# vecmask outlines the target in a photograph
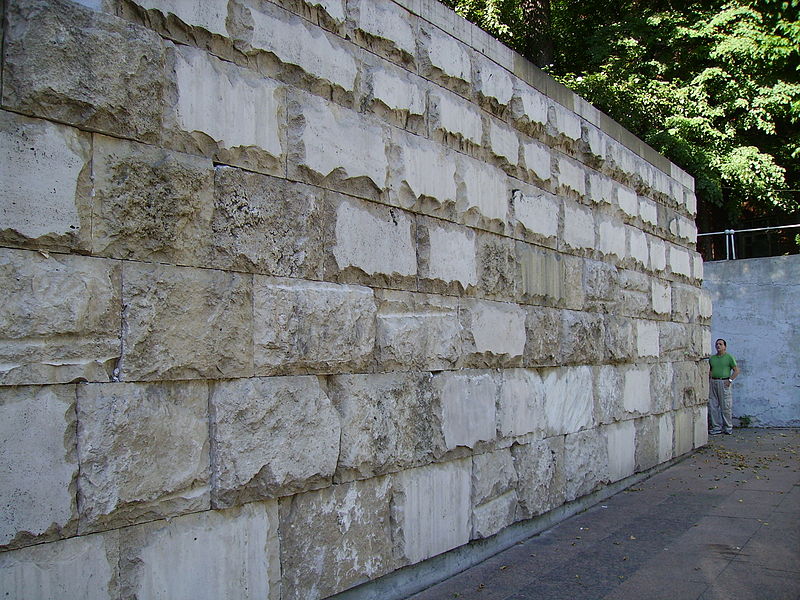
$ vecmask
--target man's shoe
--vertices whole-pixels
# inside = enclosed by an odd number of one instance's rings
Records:
[[[724,431],[723,433],[726,435],[732,435],[732,431]]]
[[[723,433],[721,430],[710,430],[709,433],[709,435],[719,435]]]

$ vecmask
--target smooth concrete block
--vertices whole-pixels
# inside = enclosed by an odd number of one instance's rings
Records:
[[[476,86],[480,94],[485,98],[493,99],[501,106],[505,106],[511,101],[514,91],[514,81],[510,73],[505,69],[488,59],[479,54],[475,57],[478,72]]]
[[[652,310],[658,315],[670,315],[672,305],[671,294],[671,286],[666,282],[653,279],[651,284],[652,306]]]
[[[404,186],[408,189],[399,191],[401,205],[413,206],[422,198],[430,199],[438,206],[447,206],[455,203],[457,195],[456,180],[456,154],[444,146],[415,135],[406,134],[399,137],[396,141],[400,147],[400,158],[396,178],[399,182],[398,186]],[[410,199],[406,202],[404,195],[410,194]]]
[[[591,209],[570,201],[565,201],[564,206],[564,214],[563,241],[570,247],[576,249],[589,249],[595,247],[595,222],[594,215]]]
[[[541,375],[536,370],[522,369],[504,369],[501,373],[500,393],[497,408],[498,430],[501,436],[520,436],[534,433],[540,436],[544,436],[544,396],[545,390]]]
[[[280,596],[280,563],[278,535],[278,508],[276,500],[264,503],[252,503],[239,508],[222,511],[208,511],[120,530],[120,576],[122,588],[133,597],[143,600],[207,600],[229,598],[278,600]]]
[[[609,481],[609,461],[607,436],[599,428],[595,428],[567,435],[564,442],[564,461],[565,501],[569,502],[595,491],[600,485]]]
[[[123,268],[123,297],[124,305],[123,356],[120,365],[121,378],[126,381],[148,380],[247,377],[253,375],[253,316],[252,281],[250,276],[237,273],[154,264],[127,262]]]
[[[493,357],[503,361],[518,359],[522,357],[526,341],[525,323],[526,319],[526,310],[517,304],[470,299],[463,299],[462,304],[461,319],[464,329],[464,351],[484,356],[487,363],[493,363]]]
[[[463,291],[474,288],[478,283],[476,247],[474,230],[450,225],[440,221],[424,220],[424,233],[421,225],[417,248],[420,259],[420,274],[422,278],[441,281],[446,284],[457,283]]]
[[[210,508],[210,482],[208,424],[208,390],[205,382],[180,382],[147,384],[99,383],[78,386],[78,454],[80,465],[78,492],[80,511],[80,532],[98,531]]]
[[[650,257],[646,234],[638,228],[631,226],[626,227],[628,237],[627,244],[627,255],[631,257],[634,261],[643,267],[647,268],[650,263]]]
[[[544,513],[563,504],[565,500],[565,449],[564,436],[558,436],[527,444],[518,444],[511,447],[518,483],[518,503],[517,519],[527,519]]]
[[[0,387],[0,454],[2,461],[0,468],[0,546],[30,543],[38,536],[55,537],[74,534],[77,511],[75,482],[78,476],[75,403],[75,386],[28,386]],[[7,571],[0,553],[0,577],[6,579],[11,571]]]
[[[438,400],[431,388],[430,373],[399,372],[373,375],[340,375],[329,378],[328,393],[340,415],[341,425],[341,438],[336,481],[367,478],[427,463],[443,452],[444,440],[437,417],[441,412]]]
[[[476,145],[480,145],[483,131],[483,123],[479,109],[459,96],[443,91],[432,92],[429,96],[431,127],[434,131],[440,131],[442,135],[454,135],[466,141]]]
[[[277,82],[188,46],[175,46],[175,83],[177,90],[177,101],[174,107],[176,123],[179,129],[194,135],[204,134],[224,149],[254,147],[277,159],[283,155],[282,140],[285,134],[285,125],[282,117],[284,112],[281,85]],[[277,174],[282,174],[279,166],[272,169]]]
[[[441,410],[441,424],[445,447],[449,450],[462,446],[473,449],[478,442],[494,440],[496,436],[496,405],[499,392],[499,383],[494,372],[482,371],[446,371],[434,375],[432,382],[434,393],[440,402]]]
[[[228,13],[228,0],[215,0],[199,3],[193,0],[135,0],[135,4],[147,10],[157,10],[165,15],[173,15],[191,27],[199,27],[213,34],[227,36],[226,20]]]
[[[303,94],[297,108],[300,114],[292,125],[292,135],[298,138],[290,159],[290,176],[293,168],[302,167],[322,177],[327,177],[335,171],[345,179],[365,177],[379,190],[386,188],[389,167],[383,129],[380,124],[341,106],[314,96]]]
[[[0,588],[5,598],[16,600],[50,600],[79,598],[83,600],[114,600],[119,597],[117,570],[119,555],[118,532],[82,536],[7,552],[0,553]]]
[[[339,39],[320,28],[299,17],[281,10],[274,5],[262,5],[249,11],[252,22],[252,48],[274,54],[282,63],[296,66],[310,75],[347,91],[353,91],[358,70],[357,62]]]
[[[460,154],[457,166],[456,176],[460,186],[460,190],[456,208],[459,213],[465,214],[469,224],[479,224],[486,222],[495,226],[499,224],[501,228],[508,221],[509,203],[511,193],[508,187],[509,183],[503,171],[482,162]]]
[[[102,132],[152,143],[158,142],[161,136],[164,89],[164,52],[162,38],[149,29],[70,2],[46,0],[16,0],[5,4],[5,22],[2,105],[11,110],[78,126],[83,129]]]
[[[597,249],[604,254],[609,255],[614,255],[619,259],[623,259],[627,257],[626,240],[626,228],[624,224],[614,219],[601,219],[598,225],[597,232]]]
[[[559,156],[557,163],[558,172],[557,179],[558,185],[581,196],[586,195],[586,169],[582,164],[570,158],[563,156]]]
[[[640,415],[649,414],[652,405],[651,396],[651,368],[647,365],[641,365],[639,366],[631,366],[625,372],[624,378],[623,399],[623,407],[626,412]]]
[[[549,147],[536,141],[529,141],[525,140],[522,144],[522,154],[525,165],[528,171],[532,172],[539,180],[546,181],[550,179],[552,175],[552,155]]]
[[[334,229],[335,243],[331,250],[336,266],[340,271],[355,268],[368,275],[378,274],[393,277],[408,277],[417,275],[417,263],[413,215],[399,210],[342,199],[335,208],[335,222]]]
[[[651,270],[658,272],[663,271],[666,267],[666,245],[664,241],[653,236],[647,236],[649,243],[650,265]]]
[[[431,67],[450,78],[467,82],[472,81],[470,54],[467,47],[448,34],[435,27],[430,27],[423,30],[421,50]]]
[[[0,241],[7,243],[32,243],[40,247],[86,248],[91,234],[89,196],[89,162],[91,158],[90,136],[84,132],[47,121],[30,119],[0,110],[0,178],[4,183],[0,198]]]
[[[385,40],[398,50],[411,57],[416,56],[416,36],[412,23],[410,13],[390,0],[360,0],[354,5],[349,5],[348,9],[356,14],[355,24],[359,30],[371,36]]]
[[[636,434],[634,420],[628,420],[611,424],[605,427],[605,433],[607,440],[609,482],[615,482],[635,473]]]
[[[658,459],[660,464],[669,460],[674,456],[673,451],[674,424],[673,417],[673,413],[665,413],[657,417],[658,429]]]
[[[92,250],[96,255],[135,260],[205,266],[211,237],[214,206],[214,168],[210,159],[170,151],[149,145],[98,135],[94,138],[93,173]]]
[[[376,323],[376,341],[377,359],[383,369],[404,370],[411,368],[423,370],[441,370],[454,368],[462,354],[462,326],[459,320],[459,304],[457,299],[445,296],[414,294],[388,290],[381,293]]]
[[[0,287],[3,291],[3,300],[0,304],[0,381],[3,385],[38,384],[78,381],[109,381],[120,353],[121,277],[119,263],[100,259],[11,249],[0,249]]]
[[[616,196],[616,202],[619,207],[627,216],[634,217],[638,216],[639,212],[639,201],[636,193],[633,189],[620,185],[615,186]]]
[[[593,374],[590,366],[551,369],[545,370],[542,374],[544,393],[544,410],[548,436],[561,435],[576,432],[583,429],[592,427],[594,423],[593,410]]]
[[[372,98],[379,101],[391,110],[401,111],[414,116],[423,116],[426,110],[427,98],[423,80],[414,78],[406,72],[386,66],[377,67],[371,72],[370,87]],[[362,4],[369,6],[368,2]]]
[[[518,164],[519,160],[519,139],[515,130],[490,119],[488,137],[490,150],[494,155],[503,159],[509,164],[514,166]]]
[[[691,451],[694,447],[694,434],[695,428],[694,409],[690,407],[677,410],[674,414],[675,455],[679,456]]]
[[[366,287],[288,279],[277,279],[255,276],[253,284],[253,345],[255,373],[259,375],[318,372],[331,373],[357,371],[367,368],[373,353],[376,333],[375,319],[377,310],[372,289]]]
[[[471,511],[470,493],[471,489],[471,457],[404,471],[397,475],[392,507],[393,539],[396,545],[396,551],[404,560],[412,564],[469,542],[471,531],[470,523]]]
[[[525,231],[547,238],[557,238],[562,200],[556,196],[543,191],[531,194],[515,191],[513,197],[514,215],[516,222],[522,226]]]
[[[315,376],[240,379],[220,382],[213,385],[211,393],[213,493],[215,507],[231,506],[270,497],[281,496],[329,485],[337,463],[341,427],[339,415]]]
[[[323,598],[378,577],[396,568],[397,562],[393,556],[391,528],[391,480],[388,476],[331,486],[321,490],[294,495],[280,500],[280,537],[282,578],[281,599],[304,600],[314,598]]]
[[[641,358],[654,358],[660,356],[659,335],[658,322],[640,320],[636,322],[637,355]]]

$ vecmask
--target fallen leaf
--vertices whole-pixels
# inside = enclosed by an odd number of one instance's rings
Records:
[[[631,535],[629,539],[632,540],[636,540],[637,538],[635,536]]]
[[[508,565],[502,565],[500,568],[501,572],[503,570],[506,570],[508,567]]]

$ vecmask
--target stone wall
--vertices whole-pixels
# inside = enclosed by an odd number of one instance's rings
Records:
[[[437,2],[373,0],[6,0],[3,5],[0,230],[0,448],[0,587],[12,598],[322,598],[485,537],[706,443],[705,366],[695,361],[708,348],[710,305],[701,294],[702,262],[695,249],[693,180],[603,115]]]
[[[751,426],[766,427],[800,427],[800,315],[797,308],[800,295],[800,254],[765,258],[710,262],[705,264],[705,279],[702,287],[713,301],[714,313],[711,325],[712,339],[722,338],[727,340],[730,353],[735,357],[742,372],[734,385],[734,417],[749,416]]]

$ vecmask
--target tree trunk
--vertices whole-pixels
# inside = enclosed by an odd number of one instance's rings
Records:
[[[554,47],[551,32],[551,13],[550,0],[521,0],[520,5],[525,23],[527,28],[525,44],[527,57],[538,66],[542,67],[552,64],[554,59]]]

